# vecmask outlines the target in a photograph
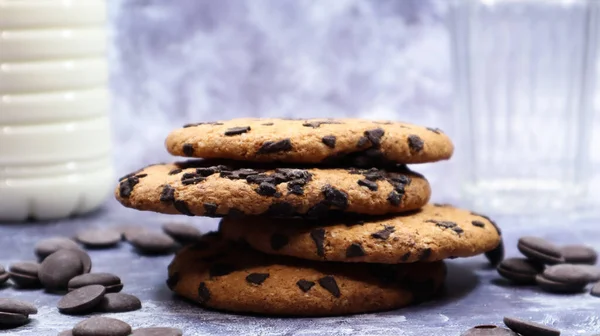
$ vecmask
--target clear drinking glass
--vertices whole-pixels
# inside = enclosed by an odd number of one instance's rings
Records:
[[[496,213],[550,212],[571,209],[580,204],[589,180],[590,154],[589,150],[592,126],[592,102],[596,72],[595,68],[598,39],[598,7],[600,0],[453,0],[450,13],[450,26],[453,55],[457,132],[457,155],[463,180],[462,193],[474,209]]]

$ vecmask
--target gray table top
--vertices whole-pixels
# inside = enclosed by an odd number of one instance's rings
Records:
[[[390,312],[340,317],[312,318],[277,318],[235,315],[204,310],[173,296],[165,284],[167,266],[173,256],[143,257],[135,254],[127,243],[122,243],[117,249],[89,251],[93,261],[93,272],[107,271],[119,275],[125,285],[123,292],[134,294],[142,299],[143,307],[140,311],[109,315],[130,323],[134,328],[152,326],[174,326],[182,329],[185,335],[433,335],[459,335],[462,331],[479,324],[502,324],[503,316],[514,316],[552,325],[562,330],[564,335],[590,335],[600,332],[600,300],[586,293],[573,295],[553,295],[544,293],[533,287],[510,287],[490,268],[483,256],[448,261],[449,271],[445,295],[440,299],[412,307]],[[205,231],[214,229],[217,221],[213,219],[178,217],[139,212],[123,208],[111,200],[103,209],[84,217],[45,223],[0,223],[0,264],[7,266],[14,261],[34,259],[33,246],[40,239],[55,235],[71,235],[82,228],[115,226],[125,224],[138,224],[156,228],[166,221],[178,221],[194,223]],[[600,229],[593,220],[564,221],[556,219],[536,224],[524,218],[508,218],[496,218],[504,232],[508,256],[517,256],[516,241],[521,235],[538,235],[559,243],[586,243],[600,250]],[[16,290],[9,286],[0,288],[0,297],[13,297],[35,303],[40,309],[28,325],[7,331],[10,335],[55,335],[62,330],[69,329],[85,317],[60,315],[55,307],[60,297],[38,290]]]

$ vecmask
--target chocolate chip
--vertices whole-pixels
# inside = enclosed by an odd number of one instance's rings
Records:
[[[119,182],[126,179],[134,176],[143,170],[144,169],[139,169],[139,170],[129,173],[123,176],[118,179]]]
[[[395,206],[399,206],[401,203],[401,196],[399,193],[395,191],[391,191],[388,195],[387,200],[389,203]]]
[[[183,334],[181,330],[176,328],[162,327],[149,327],[147,328],[139,328],[135,330],[131,336],[182,336]]]
[[[39,271],[39,264],[35,262],[29,261],[20,262],[14,263],[10,266],[10,273],[5,273],[3,268],[0,265],[0,268],[4,274],[0,274],[0,284],[7,280],[9,277],[16,286],[22,288],[37,288],[41,286],[38,275]]]
[[[94,336],[99,335],[122,336],[126,336],[130,335],[132,330],[130,325],[120,320],[107,317],[96,316],[79,322],[73,329],[73,335],[78,336]]]
[[[260,124],[266,126],[271,126],[275,124],[273,122],[270,122],[266,123]]]
[[[205,283],[206,282],[202,282],[199,284],[198,291],[199,303],[203,304],[209,301],[211,297],[210,292]]]
[[[277,251],[281,249],[286,246],[289,242],[289,238],[286,236],[282,234],[278,233],[274,233],[271,237],[270,241],[270,245],[273,250]]]
[[[223,123],[219,122],[201,122],[197,123],[194,123],[186,124],[182,127],[185,128],[194,127],[202,125],[223,125]]]
[[[84,245],[89,248],[105,248],[112,247],[118,244],[122,239],[121,232],[111,229],[89,229],[79,232],[77,235],[77,240]]]
[[[262,182],[259,186],[255,191],[260,195],[265,196],[273,196],[277,191],[276,186],[270,183],[266,182]]]
[[[84,273],[83,264],[81,260],[80,255],[73,250],[64,250],[59,250],[49,256],[41,263],[38,275],[41,283],[47,290],[61,290],[66,289],[69,281],[76,276]]]
[[[500,229],[498,226],[492,219],[485,215],[479,213],[473,212],[471,212],[471,216],[472,215],[484,218],[492,224],[496,230],[499,236],[500,235],[502,234]],[[441,205],[444,206],[452,206],[448,204],[446,205]]]
[[[25,315],[37,314],[38,310],[34,305],[26,301],[19,300],[10,298],[0,298],[0,312],[11,313]]]
[[[501,328],[494,325],[480,325],[472,328],[464,332],[459,336],[520,336],[517,334],[510,330],[505,328]]]
[[[339,298],[341,295],[339,288],[336,281],[333,276],[328,275],[318,280],[319,285],[325,289],[333,295],[334,297]]]
[[[518,247],[519,251],[532,260],[536,260],[545,264],[556,264],[564,262],[560,248],[553,244],[543,239],[538,237],[527,236],[519,239],[517,247]]]
[[[194,226],[189,224],[171,222],[162,225],[163,232],[172,237],[176,241],[184,245],[197,241],[202,237],[202,233]]]
[[[356,243],[352,243],[346,250],[346,256],[347,258],[360,257],[365,255],[365,252],[363,248],[360,244]]]
[[[498,273],[502,276],[518,284],[536,284],[536,276],[542,272],[544,268],[542,264],[523,258],[510,258],[501,262],[497,269]]]
[[[231,264],[221,263],[216,263],[212,265],[211,265],[209,269],[209,274],[211,277],[224,276],[229,274],[233,272],[235,269]]]
[[[484,223],[480,221],[476,221],[476,220],[471,222],[472,225],[478,227],[483,228],[485,227],[485,223]]]
[[[448,221],[430,220],[426,220],[425,222],[433,223],[438,227],[446,229],[450,229],[460,235],[460,234],[464,232],[464,230],[458,226],[455,222]]]
[[[560,336],[560,331],[556,329],[540,324],[511,317],[504,317],[503,321],[505,325],[513,331],[520,334],[528,336]]]
[[[208,203],[203,203],[203,205],[205,212],[204,216],[215,216],[217,211],[218,205],[214,203],[210,203],[206,202]]]
[[[302,126],[306,127],[319,128],[321,125],[326,124],[342,124],[341,122],[333,120],[326,120],[324,121],[308,121],[302,124]]]
[[[408,145],[411,151],[419,152],[423,150],[424,146],[424,142],[423,141],[419,136],[415,135],[409,135],[408,138]]]
[[[269,274],[267,273],[251,273],[246,277],[246,281],[249,283],[257,285],[261,285],[269,276]]]
[[[75,277],[71,279],[68,283],[68,290],[70,291],[87,286],[92,285],[101,285],[105,287],[107,293],[110,292],[119,292],[123,287],[121,280],[118,276],[110,273],[87,273]]]
[[[330,136],[324,136],[321,140],[323,144],[330,148],[335,148],[336,144],[336,137],[332,135],[328,135]]]
[[[597,252],[593,249],[587,246],[583,245],[568,245],[560,248],[566,263],[573,264],[588,264],[592,265],[596,264],[597,258]]]
[[[324,246],[325,234],[325,230],[321,228],[318,228],[311,231],[310,235],[316,246],[317,251],[317,255],[323,257],[325,256]]]
[[[292,194],[299,195],[303,195],[304,193],[304,187],[308,181],[300,179],[299,180],[295,180],[288,182],[287,188],[289,193]]]
[[[426,248],[424,249],[423,249],[418,259],[420,261],[427,261],[431,255],[432,251],[432,249],[430,248]]]
[[[128,294],[122,293],[107,293],[101,300],[96,309],[101,312],[113,313],[122,312],[128,312],[138,310],[142,308],[141,301],[136,296]]]
[[[433,128],[427,127],[426,129],[437,134],[441,134],[443,132],[438,128]]]
[[[325,198],[329,205],[334,206],[343,210],[347,208],[348,204],[348,195],[344,192],[335,188],[330,185],[326,185],[322,188],[322,192]]]
[[[499,244],[493,249],[489,251],[485,252],[485,256],[493,267],[499,264],[504,258],[505,253],[503,240],[501,237]]]
[[[169,289],[174,290],[175,287],[178,283],[180,279],[179,273],[177,272],[174,273],[169,275],[167,280],[166,283]]]
[[[186,177],[187,174],[184,174],[184,176],[181,181],[182,184],[185,185],[194,185],[199,183],[205,181],[205,178],[194,174],[190,174],[191,176]]]
[[[139,182],[139,178],[135,177],[129,177],[121,182],[120,181],[119,188],[119,193],[120,197],[124,198],[128,198],[131,194],[133,192],[134,186],[138,184]]]
[[[240,127],[235,127],[227,129],[224,134],[226,136],[232,136],[242,134],[247,132],[251,130],[250,126],[244,126]]]
[[[374,168],[367,171],[363,174],[367,180],[372,181],[376,181],[381,180],[385,178],[383,172],[382,172],[375,168]]]
[[[410,256],[411,256],[411,252],[406,252],[406,253],[402,255],[400,259],[403,262],[407,262],[405,261],[409,260]]]
[[[175,169],[174,169],[170,171],[169,171],[168,175],[174,175],[178,174],[182,172],[182,169],[177,168]]]
[[[387,240],[392,233],[395,232],[395,228],[393,226],[389,226],[385,225],[383,230],[381,230],[372,234],[371,233],[371,237],[378,239],[385,240]]]
[[[166,254],[171,253],[174,247],[175,241],[171,237],[163,233],[159,232],[147,231],[133,236],[129,242],[135,247],[138,253],[143,254],[153,255],[160,254]]]
[[[376,182],[371,181],[364,179],[363,180],[359,180],[357,181],[358,185],[367,187],[368,189],[372,191],[376,191],[378,190],[378,186]]]
[[[166,184],[165,186],[164,184],[160,197],[159,201],[166,203],[171,203],[175,201],[175,189],[170,186],[171,185]]]
[[[307,280],[302,279],[296,282],[297,285],[302,291],[306,293],[307,292],[315,285],[315,282],[311,281],[307,281]]]
[[[284,139],[276,142],[272,141],[270,141],[264,142],[257,152],[257,154],[270,154],[289,151],[292,150],[292,144],[290,139]]]
[[[378,128],[377,129],[369,130],[364,132],[365,137],[371,142],[374,147],[379,147],[381,139],[385,133],[384,129]]]
[[[65,314],[84,314],[89,312],[99,304],[105,293],[105,287],[101,285],[89,285],[74,290],[65,295],[58,303],[57,307],[60,313]]]
[[[367,137],[364,136],[360,138],[359,139],[356,146],[359,147],[364,147],[367,143],[369,141]]]
[[[293,205],[289,203],[285,202],[277,202],[270,205],[267,211],[267,214],[271,216],[278,217],[290,217],[294,215],[295,211],[295,209]]]
[[[217,171],[216,167],[202,167],[196,169],[196,174],[197,174],[203,177],[207,177],[212,175],[216,173]]]
[[[175,200],[173,203],[174,206],[176,210],[177,210],[181,213],[188,216],[194,216],[194,215],[189,209],[186,202],[182,200]]]
[[[184,144],[182,148],[184,155],[189,157],[193,156],[194,152],[194,148],[192,144]]]
[[[5,329],[3,328],[7,326],[13,328],[26,324],[28,321],[28,316],[20,314],[10,313],[4,312],[0,312],[0,325],[1,329]]]

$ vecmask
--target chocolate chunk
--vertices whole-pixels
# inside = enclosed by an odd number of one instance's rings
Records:
[[[87,286],[92,285],[101,285],[105,287],[107,293],[110,292],[119,292],[123,287],[121,280],[118,276],[110,273],[87,273],[75,277],[71,279],[68,283],[68,290],[70,291]]]
[[[505,325],[513,331],[520,334],[528,336],[528,335],[535,336],[560,336],[560,331],[556,329],[537,323],[523,320],[517,318],[509,317],[504,317],[503,321]]]
[[[96,316],[79,322],[73,329],[73,335],[78,336],[94,336],[98,335],[123,336],[127,336],[131,334],[132,330],[130,325],[120,320],[107,317]]]
[[[128,198],[131,194],[133,192],[134,186],[138,184],[139,182],[139,178],[135,177],[129,177],[121,182],[120,181],[119,188],[119,193],[120,197],[124,198]]]
[[[310,235],[316,246],[317,251],[317,255],[323,257],[325,256],[324,246],[325,234],[325,230],[321,228],[311,230]]]
[[[365,255],[365,252],[363,248],[360,244],[356,243],[352,243],[346,250],[346,256],[347,258],[360,257]]]
[[[207,177],[212,175],[216,173],[217,172],[217,168],[215,167],[201,167],[196,169],[196,174],[197,174],[203,177]]]
[[[60,313],[65,314],[84,314],[89,312],[99,304],[105,293],[105,287],[101,285],[89,285],[74,290],[65,295],[58,303],[57,307]]]
[[[233,272],[235,269],[232,265],[224,263],[216,263],[212,265],[211,265],[209,269],[209,275],[212,277],[222,276],[227,275]]]
[[[384,129],[378,128],[377,129],[369,130],[364,132],[365,137],[371,142],[374,147],[379,147],[381,139],[385,133]]]
[[[371,170],[367,171],[363,174],[367,180],[372,181],[376,181],[381,180],[385,178],[383,173],[377,169],[369,169]]]
[[[171,222],[162,225],[163,232],[172,237],[176,241],[184,245],[197,241],[202,237],[202,233],[194,226],[189,224]]]
[[[223,123],[219,122],[201,122],[197,123],[194,123],[186,124],[182,127],[185,128],[194,127],[202,125],[223,125]]]
[[[289,203],[285,202],[278,202],[271,204],[268,209],[267,212],[270,216],[279,217],[290,217],[294,215],[295,211],[295,209],[293,205]]]
[[[251,175],[247,177],[246,176],[246,181],[251,184],[259,184],[263,182],[273,183],[273,184],[277,183],[275,178],[265,174],[260,173],[262,174]]]
[[[415,135],[409,135],[408,138],[408,145],[411,151],[417,152],[417,153],[422,151],[424,147],[424,143],[422,139],[419,136]]]
[[[302,279],[296,282],[297,285],[302,291],[306,293],[307,292],[315,285],[315,282],[311,281],[307,281],[307,280]]]
[[[411,252],[406,252],[408,253],[403,254],[400,259],[402,262],[406,262],[410,257],[411,256]]]
[[[358,185],[367,187],[368,189],[372,191],[376,191],[378,190],[378,186],[376,182],[370,181],[365,179],[363,180],[359,180],[357,181]]]
[[[287,188],[289,193],[297,195],[303,195],[304,193],[304,186],[306,185],[307,181],[302,179],[297,179],[299,180],[295,180],[288,182]]]
[[[218,205],[214,203],[203,203],[203,205],[205,212],[204,216],[215,216],[217,211]]]
[[[76,276],[84,273],[83,264],[81,260],[80,255],[73,250],[64,250],[59,250],[49,256],[41,263],[38,275],[41,283],[47,289],[52,291],[57,290],[65,290],[69,281]]]
[[[170,186],[170,185],[167,184],[163,186],[163,189],[160,196],[160,201],[163,202],[167,203],[171,203],[175,201],[175,189]]]
[[[427,127],[426,129],[437,134],[441,134],[443,132],[438,128],[433,128]]]
[[[167,280],[166,283],[169,289],[174,290],[175,287],[178,283],[180,279],[179,273],[177,272],[174,273],[169,275]]]
[[[182,330],[176,328],[162,327],[149,327],[147,328],[139,328],[135,330],[131,336],[182,336],[183,334]]]
[[[497,265],[504,259],[504,255],[505,253],[503,240],[501,237],[499,244],[492,250],[485,252],[485,256],[493,267]]]
[[[284,139],[276,142],[272,141],[268,141],[262,144],[262,145],[257,152],[257,154],[270,154],[289,151],[292,150],[292,144],[290,139]]]
[[[122,312],[128,312],[138,310],[142,308],[141,301],[136,296],[128,294],[122,293],[107,293],[101,300],[96,309],[101,312],[113,313]]]
[[[274,233],[271,237],[270,242],[271,248],[276,251],[277,251],[281,249],[286,246],[289,242],[289,238],[286,236],[282,234],[278,233]]]
[[[595,265],[597,260],[597,252],[590,247],[583,245],[568,245],[560,248],[566,263],[573,264],[586,264]]]
[[[232,136],[242,134],[247,132],[251,130],[250,126],[244,126],[240,127],[235,127],[227,129],[224,134],[226,136]]]
[[[401,196],[399,193],[395,191],[391,191],[388,195],[387,200],[389,203],[395,206],[399,206],[401,203]]]
[[[281,182],[288,182],[294,180],[306,180],[307,182],[311,180],[312,178],[312,174],[306,170],[302,169],[279,168],[275,170],[277,174],[283,175],[283,178]],[[276,174],[273,174],[274,177]]]
[[[11,313],[25,315],[37,314],[38,310],[34,305],[26,301],[19,300],[10,298],[0,298],[0,312]]]
[[[536,276],[542,272],[544,268],[542,264],[523,258],[510,258],[501,262],[497,269],[498,273],[502,276],[518,284],[536,284]]]
[[[330,148],[335,148],[336,144],[336,137],[332,135],[328,135],[330,136],[324,136],[321,140],[323,144]]]
[[[210,292],[205,283],[206,282],[202,282],[199,284],[198,291],[199,303],[203,304],[209,301],[211,297]]]
[[[267,273],[251,273],[246,277],[246,281],[249,283],[257,285],[261,285],[269,276],[269,274]]]
[[[182,169],[177,168],[175,169],[174,169],[170,171],[169,171],[168,175],[174,175],[178,174],[182,172]]]
[[[383,230],[381,230],[375,233],[371,234],[371,237],[378,239],[385,240],[387,240],[392,233],[395,232],[395,228],[393,226],[389,226],[385,225]]]
[[[427,248],[423,249],[420,255],[418,260],[421,261],[427,261],[431,255],[432,251],[432,249],[430,248]]]
[[[335,188],[330,185],[326,185],[322,188],[322,192],[325,197],[325,201],[327,201],[329,205],[337,207],[343,210],[347,208],[348,204],[348,196],[346,193]]]
[[[189,157],[193,156],[194,152],[194,148],[192,144],[184,144],[182,148],[184,155]]]
[[[472,225],[478,227],[483,228],[485,227],[485,223],[484,223],[480,221],[476,221],[476,220],[471,222]]]
[[[181,213],[188,216],[194,216],[194,215],[189,209],[186,202],[182,200],[175,200],[173,203],[174,206],[176,210],[177,210]]]
[[[77,240],[84,245],[89,248],[105,248],[112,247],[118,244],[122,239],[121,232],[111,229],[89,229],[79,232],[77,235]]]
[[[270,183],[266,182],[262,182],[259,186],[255,191],[260,195],[265,196],[273,196],[277,191],[276,186]]]
[[[364,147],[367,143],[369,141],[367,137],[364,136],[360,138],[359,139],[356,146],[359,147]]]
[[[328,275],[318,280],[319,285],[325,289],[333,295],[334,297],[339,298],[341,295],[339,288],[336,281],[333,276]]]
[[[410,185],[411,181],[411,178],[405,175],[393,173],[391,173],[388,178],[391,182],[395,182],[391,184],[393,184]]]
[[[519,336],[518,334],[510,330],[505,328],[501,328],[494,325],[480,325],[472,328],[464,332],[459,336]]]
[[[204,179],[206,178],[193,174],[191,174],[186,177],[187,174],[184,174],[184,176],[181,181],[182,184],[185,185],[194,185],[199,183],[206,180]]]
[[[517,247],[518,247],[519,251],[529,258],[550,265],[564,262],[560,248],[553,244],[543,239],[538,237],[527,236],[519,239]]]
[[[136,249],[138,253],[142,254],[151,255],[166,254],[171,253],[175,245],[175,241],[169,236],[165,234],[160,232],[147,231],[136,235],[131,238],[130,242]]]

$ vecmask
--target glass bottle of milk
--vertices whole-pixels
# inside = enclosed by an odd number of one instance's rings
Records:
[[[55,219],[88,212],[100,206],[111,191],[114,183],[110,157],[108,113],[109,100],[107,82],[108,76],[106,54],[106,0],[0,0],[0,221],[15,221],[29,219]]]

